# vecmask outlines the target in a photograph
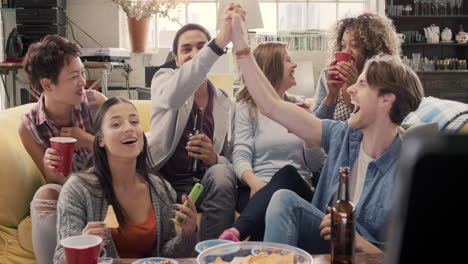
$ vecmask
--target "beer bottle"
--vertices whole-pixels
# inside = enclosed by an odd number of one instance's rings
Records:
[[[338,198],[332,209],[331,218],[332,231],[331,234],[331,264],[350,264],[355,263],[354,258],[355,241],[354,218],[354,206],[349,198],[348,186],[349,176],[349,167],[340,167],[340,181],[338,193]]]
[[[196,110],[195,121],[194,127],[190,134],[190,137],[200,134],[204,134],[203,129],[203,116],[204,112],[203,108],[200,108]],[[189,172],[197,172],[201,171],[201,165],[202,165],[200,160],[192,157],[190,157],[189,162],[190,166],[189,168]]]

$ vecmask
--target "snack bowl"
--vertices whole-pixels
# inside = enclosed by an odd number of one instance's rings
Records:
[[[235,242],[228,240],[216,239],[212,239],[210,240],[205,240],[200,242],[196,244],[195,249],[198,253],[200,253],[205,250],[214,246],[215,246],[228,243],[233,243]]]
[[[234,243],[224,244],[209,248],[202,252],[197,258],[197,264],[203,264],[224,263],[222,261],[229,263],[236,263],[241,260],[247,258],[251,258],[254,256],[264,258],[262,262],[266,263],[273,262],[266,259],[268,256],[278,258],[282,258],[282,260],[272,261],[276,263],[289,264],[312,264],[312,259],[311,255],[301,249],[291,246],[283,244],[266,242],[238,242]],[[291,254],[293,252],[293,256],[289,258],[290,262],[285,260],[288,258],[286,256]]]
[[[161,262],[165,260],[170,262],[172,264],[178,264],[178,262],[176,260],[168,258],[158,257],[148,257],[150,258],[146,258],[140,259],[132,263],[133,264],[142,264],[146,261],[159,262]]]

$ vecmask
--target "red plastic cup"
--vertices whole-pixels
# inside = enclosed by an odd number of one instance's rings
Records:
[[[334,57],[335,57],[335,61],[334,65],[335,65],[339,62],[343,61],[347,62],[351,62],[355,60],[354,59],[352,55],[348,53],[344,52],[335,52]],[[339,74],[334,74],[329,77],[333,80],[343,81]]]
[[[65,264],[98,264],[99,255],[101,250],[101,245],[103,241],[101,237],[93,235],[78,235],[76,236],[72,236],[61,240],[61,245],[63,246],[65,255]]]
[[[74,138],[68,137],[53,137],[49,139],[52,148],[58,151],[58,155],[62,158],[58,166],[54,170],[55,174],[66,175],[71,173],[72,162],[73,158],[75,141],[78,141]]]

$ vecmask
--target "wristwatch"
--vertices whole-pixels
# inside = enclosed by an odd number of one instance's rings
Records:
[[[222,56],[222,55],[227,53],[227,48],[224,49],[224,50],[217,46],[215,42],[215,39],[213,39],[213,40],[209,42],[208,47],[210,47],[214,53],[215,52],[218,56]]]

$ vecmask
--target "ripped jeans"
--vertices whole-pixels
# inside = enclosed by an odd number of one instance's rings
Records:
[[[62,186],[57,184],[47,184],[40,187],[36,192],[30,205],[31,211],[30,210],[32,226],[32,240],[35,256],[38,264],[48,264],[53,263],[53,258],[57,241],[57,232],[56,228],[57,220],[57,202]]]

